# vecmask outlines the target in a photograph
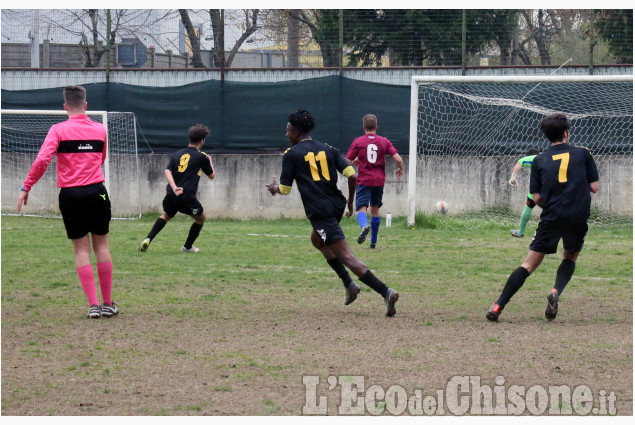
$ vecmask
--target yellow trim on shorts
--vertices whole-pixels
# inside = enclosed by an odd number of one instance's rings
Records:
[[[289,194],[292,188],[291,186],[288,186],[280,184],[279,187],[280,192],[282,195],[286,195]]]
[[[349,177],[355,174],[355,171],[353,167],[349,165],[342,171],[343,176],[348,178]]]

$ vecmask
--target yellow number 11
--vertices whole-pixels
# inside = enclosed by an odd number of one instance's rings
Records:
[[[309,162],[312,177],[314,181],[320,181],[320,177],[318,172],[317,163],[318,161],[320,164],[320,170],[322,175],[325,179],[330,181],[330,176],[328,168],[327,160],[326,155],[324,151],[320,151],[317,156],[312,152],[310,152],[304,157],[305,161]]]
[[[568,152],[561,154],[551,156],[554,161],[561,160],[558,177],[559,182],[562,183],[567,182],[567,173],[570,156]]]

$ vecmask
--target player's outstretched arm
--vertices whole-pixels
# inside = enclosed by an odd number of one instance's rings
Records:
[[[210,180],[213,180],[215,177],[215,169],[213,165],[212,155],[208,155],[209,162],[211,167],[213,171],[212,173],[207,175]]]
[[[22,190],[21,190],[18,200],[17,211],[20,212],[21,210],[22,204],[27,205],[28,200],[29,192]]]
[[[267,190],[272,194],[270,195],[274,196],[281,193],[275,176],[273,176],[273,180],[271,184],[266,184]]]
[[[517,176],[518,172],[522,169],[522,164],[517,163],[514,168],[510,179],[508,182],[512,187],[518,188]]]
[[[403,164],[403,160],[399,154],[395,154],[391,157],[397,162],[398,169],[395,171],[395,175],[397,179],[401,179],[404,169]]]
[[[589,184],[591,194],[592,193],[597,193],[599,190],[599,181],[597,181]],[[25,203],[26,205],[26,202]]]
[[[348,210],[345,215],[347,218],[353,215],[354,209],[353,211],[354,206],[353,205],[357,183],[357,179],[356,174],[351,174],[353,175],[348,176],[348,185],[349,193],[347,203]]]
[[[174,178],[171,171],[167,168],[164,172],[166,179],[168,182],[173,191],[176,196],[180,196],[183,192],[183,188],[181,187],[177,187],[176,182],[175,184]]]

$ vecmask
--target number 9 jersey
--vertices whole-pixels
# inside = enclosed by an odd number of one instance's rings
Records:
[[[213,170],[209,160],[208,155],[200,151],[194,147],[188,147],[175,153],[171,158],[166,169],[170,170],[172,174],[177,187],[182,187],[185,195],[190,195],[195,196],[202,171],[206,175],[212,174]],[[166,190],[168,194],[173,194],[172,189],[168,183]]]
[[[296,180],[307,218],[311,219],[331,217],[341,218],[346,206],[346,200],[337,186],[338,171],[346,177],[356,174],[354,169],[338,149],[316,140],[305,139],[288,149],[283,156],[282,172],[280,178],[280,192],[288,195],[294,180]]]

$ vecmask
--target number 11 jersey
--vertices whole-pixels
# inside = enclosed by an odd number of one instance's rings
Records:
[[[283,156],[282,172],[280,178],[280,185],[290,188],[295,180],[299,190],[307,218],[312,219],[330,217],[341,217],[346,206],[346,199],[337,187],[338,171],[346,177],[353,175],[355,171],[338,149],[316,140],[305,139],[288,149]]]

